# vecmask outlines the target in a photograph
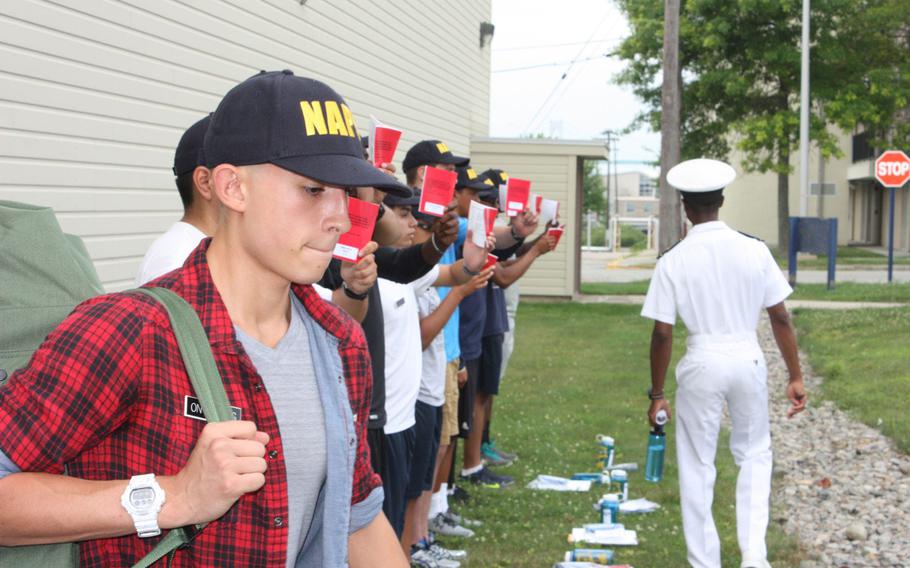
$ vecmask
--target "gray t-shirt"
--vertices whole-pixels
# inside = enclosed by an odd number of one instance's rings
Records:
[[[273,349],[263,345],[235,326],[237,336],[261,376],[275,411],[282,439],[288,489],[288,525],[289,529],[287,567],[294,567],[312,522],[319,494],[326,478],[326,437],[324,415],[308,341],[307,331],[302,318],[309,318],[302,303],[291,294],[292,305],[290,326],[286,334]]]

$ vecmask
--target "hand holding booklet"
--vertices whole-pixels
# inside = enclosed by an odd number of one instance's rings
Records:
[[[360,200],[355,198],[349,198],[348,205],[351,227],[349,231],[340,236],[333,252],[334,257],[342,260],[356,263],[359,259],[359,252],[371,241],[379,209],[377,204]]]
[[[492,232],[496,217],[498,213],[495,208],[489,207],[475,201],[471,201],[468,220],[468,230],[472,233],[471,238],[473,243],[479,247],[485,248],[486,244],[486,239]]]
[[[428,166],[426,166],[419,205],[419,212],[441,217],[444,215],[448,205],[453,199],[457,177],[457,173]]]
[[[558,245],[560,239],[564,232],[564,225],[560,225],[559,227],[554,227],[548,228],[546,234],[555,238],[556,244],[555,242],[553,251]]]
[[[378,168],[385,164],[392,163],[397,146],[402,135],[402,131],[382,124],[376,119],[372,117],[371,126],[370,147],[369,147],[371,163]]]

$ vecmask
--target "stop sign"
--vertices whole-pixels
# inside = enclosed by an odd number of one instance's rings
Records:
[[[890,150],[883,153],[875,162],[875,177],[883,186],[891,188],[897,188],[903,186],[910,178],[910,159],[903,151],[895,150]]]

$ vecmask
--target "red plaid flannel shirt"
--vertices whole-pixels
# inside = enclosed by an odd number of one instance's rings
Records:
[[[70,476],[95,480],[125,479],[138,474],[174,475],[184,466],[205,423],[184,416],[184,397],[194,395],[164,308],[145,296],[137,293],[118,293],[96,297],[81,304],[46,339],[26,368],[12,375],[6,388],[0,389],[0,448],[22,471],[62,473],[65,465]],[[182,268],[154,281],[154,285],[173,289],[195,308],[207,333],[231,405],[241,407],[243,420],[251,420],[271,436],[265,485],[260,491],[243,496],[223,517],[208,525],[188,548],[177,552],[174,566],[286,566],[288,497],[281,435],[272,406],[254,366],[236,338],[229,315],[213,283],[205,255],[208,241],[204,241]],[[334,305],[321,300],[311,286],[292,286],[315,321],[337,338],[358,437],[352,500],[356,505],[382,483],[371,469],[366,434],[371,396],[370,360],[361,327]],[[94,540],[81,543],[81,567],[129,566],[150,550],[159,538],[140,539],[134,536]]]

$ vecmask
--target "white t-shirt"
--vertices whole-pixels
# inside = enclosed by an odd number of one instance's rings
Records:
[[[376,281],[381,295],[384,325],[385,353],[385,380],[386,394],[385,407],[387,418],[383,431],[387,434],[393,434],[407,429],[415,424],[415,406],[422,378],[422,346],[417,303],[415,291],[431,286],[438,277],[439,271],[438,266],[419,279],[407,284],[401,284],[380,278]]]
[[[445,401],[445,390],[446,358],[444,334],[441,330],[422,353],[422,374],[418,396],[418,400],[426,404],[436,407],[442,406]],[[420,290],[416,291],[419,319],[423,319],[433,313],[439,306],[441,302],[439,295],[435,287],[428,286]]]
[[[678,314],[685,324],[690,334],[705,334],[718,335],[755,333],[761,310],[781,302],[793,291],[764,242],[731,229],[721,221],[696,224],[684,239],[659,258],[651,280],[641,315],[648,318],[674,325]]]
[[[173,225],[162,235],[153,242],[142,261],[135,282],[138,287],[162,275],[182,266],[189,255],[206,235],[194,226],[183,221],[179,221]]]

